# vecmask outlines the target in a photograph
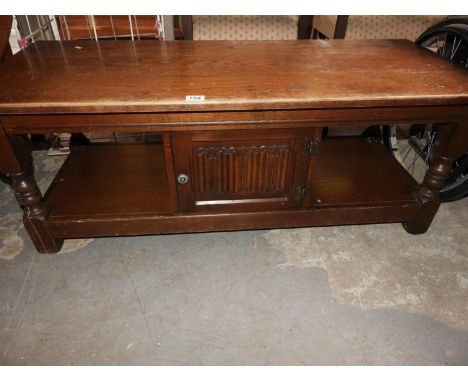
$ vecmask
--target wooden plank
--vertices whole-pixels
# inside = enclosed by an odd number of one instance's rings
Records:
[[[173,212],[172,197],[170,190],[164,159],[163,148],[161,144],[104,145],[77,148],[70,154],[45,197],[48,206],[53,216],[102,216],[111,215],[115,216],[128,214],[149,213],[167,214]]]
[[[414,180],[380,142],[357,138],[331,138],[322,141],[318,158],[316,174],[311,186],[312,190],[311,203],[323,207],[350,205],[396,204],[413,201],[412,193],[416,191],[418,185]]]
[[[0,126],[0,172],[7,174],[18,173],[22,171],[21,165],[16,157],[13,149],[4,130]]]
[[[417,206],[415,202],[388,206],[366,206],[316,209],[289,211],[247,212],[234,214],[230,213],[170,215],[143,215],[96,217],[87,219],[66,217],[49,217],[48,225],[56,238],[85,237],[97,237],[127,235],[144,235],[170,233],[208,232],[276,228],[290,228],[358,224],[401,222],[411,219],[417,211]]]
[[[465,71],[431,52],[405,40],[300,40],[294,41],[172,41],[161,43],[150,41],[124,41],[36,42],[4,64],[0,73],[1,92],[0,97],[0,113],[110,112],[187,111],[240,110],[302,108],[322,108],[382,106],[468,104],[468,83]],[[186,95],[204,95],[204,102],[186,102]]]
[[[11,56],[12,52],[9,43],[9,39],[11,31],[13,18],[11,15],[0,15],[0,62],[3,62],[6,58]]]
[[[2,115],[2,122],[6,132],[19,134],[61,132],[100,132],[189,131],[234,130],[245,129],[249,130],[262,129],[276,129],[306,127],[331,127],[348,128],[352,126],[368,127],[370,125],[398,123],[413,123],[458,122],[463,111],[463,107],[457,106],[441,106],[435,107],[422,106],[418,107],[390,107],[333,109],[287,110],[269,111],[265,110],[253,111],[199,113],[195,112],[173,113],[130,113],[108,114],[66,114],[44,115]]]
[[[164,161],[165,163],[168,182],[167,184],[169,189],[171,205],[172,212],[176,212],[178,207],[178,200],[175,175],[173,155],[171,137],[170,133],[163,133],[162,138],[164,154]]]

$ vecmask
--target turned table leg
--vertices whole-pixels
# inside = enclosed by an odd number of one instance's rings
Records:
[[[11,180],[11,186],[15,194],[18,203],[23,207],[24,211],[23,219],[24,225],[37,251],[41,253],[54,253],[60,251],[64,240],[55,239],[52,234],[46,222],[46,209],[42,200],[42,195],[32,175],[26,172],[19,172],[21,173],[10,174]]]
[[[439,191],[443,186],[451,171],[452,159],[443,156],[437,155],[433,161],[426,174],[423,182],[414,195],[420,206],[415,217],[410,221],[403,223],[403,226],[407,232],[414,234],[421,234],[427,231],[440,205],[439,195]]]
[[[458,157],[464,154],[468,147],[468,128],[467,113],[464,113],[458,125],[453,125],[441,127],[438,141],[435,148],[435,156],[428,170],[422,183],[419,187],[414,196],[420,206],[416,215],[413,219],[402,224],[406,231],[413,234],[421,234],[427,231],[440,205],[439,192],[444,185],[452,170],[452,162]]]
[[[45,253],[51,253],[58,252],[63,244],[63,240],[54,238],[47,224],[46,218],[47,214],[47,209],[43,201],[42,195],[33,176],[32,169],[32,160],[31,153],[26,141],[22,137],[16,136],[7,137],[4,131],[0,128],[0,142],[1,154],[0,171],[8,175],[12,189],[18,202],[23,209],[24,213],[23,217],[24,225],[32,241],[38,252]]]

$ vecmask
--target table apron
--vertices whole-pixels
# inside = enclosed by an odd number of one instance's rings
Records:
[[[249,129],[315,127],[334,127],[339,128],[365,126],[376,124],[407,123],[455,123],[459,121],[465,106],[431,106],[360,108],[336,109],[322,109],[263,111],[200,112],[194,113],[153,113],[79,114],[23,115],[0,115],[2,126],[8,134],[28,134],[35,133],[39,134],[67,132],[155,132]]]

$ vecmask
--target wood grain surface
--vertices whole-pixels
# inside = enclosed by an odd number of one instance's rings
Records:
[[[241,110],[308,108],[468,104],[468,84],[466,72],[425,49],[405,40],[341,40],[329,41],[303,40],[298,41],[174,41],[161,43],[153,41],[111,41],[37,42],[0,66],[0,114],[131,112]],[[205,95],[205,102],[186,102],[186,95]]]

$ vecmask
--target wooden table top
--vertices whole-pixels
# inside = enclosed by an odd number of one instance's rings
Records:
[[[42,42],[35,43],[0,66],[0,114],[131,112],[276,109],[424,105],[468,104],[468,73],[432,53],[406,40],[300,40],[296,41],[175,41],[162,43],[157,41],[98,41]],[[200,95],[205,97],[204,102],[188,102],[185,96]]]

